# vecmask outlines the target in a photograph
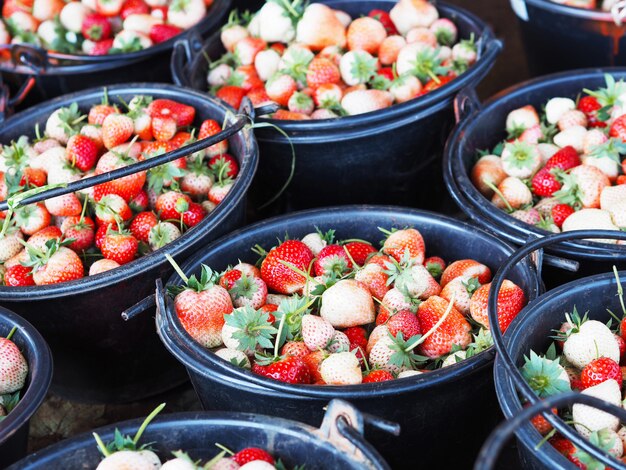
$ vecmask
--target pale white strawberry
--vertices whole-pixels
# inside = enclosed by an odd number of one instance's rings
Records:
[[[320,234],[316,232],[313,232],[308,234],[301,239],[302,243],[303,243],[310,249],[314,256],[317,256],[322,249],[327,246],[327,242],[322,238]]]
[[[452,50],[450,47],[446,46],[441,46],[436,49],[437,57],[443,61],[444,62],[451,60],[452,60]]]
[[[146,49],[152,46],[152,41],[147,35],[133,31],[125,30],[121,30],[115,37],[113,43],[113,48],[120,49],[124,49],[127,45],[138,41],[142,49]]]
[[[566,129],[558,133],[554,136],[553,140],[555,144],[562,148],[568,146],[572,146],[578,153],[582,153],[584,149],[583,145],[585,136],[587,132],[586,128],[582,126],[574,126]]]
[[[189,171],[183,177],[180,181],[180,186],[183,191],[192,196],[202,196],[208,194],[213,184],[212,176],[209,174],[200,173]]]
[[[70,183],[81,179],[81,173],[76,169],[66,165],[61,165],[50,168],[47,173],[47,183],[51,185],[58,184]]]
[[[354,353],[348,351],[330,354],[320,365],[320,374],[325,383],[331,385],[349,385],[360,384],[362,381],[362,373],[359,360]]]
[[[623,426],[622,425],[617,433],[617,434],[621,441],[622,441],[623,447],[626,447],[626,427]]]
[[[573,332],[568,335],[563,347],[563,352],[567,360],[577,368],[582,369],[592,361],[600,357],[607,357],[619,363],[620,355],[619,350],[619,346],[611,330],[604,324],[595,320],[587,320],[579,327],[577,332]]]
[[[352,21],[352,19],[350,15],[344,11],[335,9],[334,12],[335,16],[339,21],[345,28],[349,28],[348,27]]]
[[[223,45],[225,49],[229,52],[233,52],[235,45],[241,40],[245,38],[250,36],[248,29],[240,25],[233,25],[223,29],[220,34],[220,38]]]
[[[393,100],[391,93],[381,90],[370,89],[366,90],[358,90],[347,93],[342,99],[341,104],[344,109],[350,115],[356,115],[375,111],[389,107],[392,104]]]
[[[276,470],[275,466],[268,462],[260,460],[255,460],[249,462],[238,468],[238,470]],[[215,469],[218,470],[220,469]]]
[[[274,2],[266,2],[256,15],[259,23],[259,32],[258,36],[265,41],[269,43],[278,42],[286,44],[292,42],[296,35],[294,25],[287,11],[282,7],[280,3]]]
[[[542,161],[542,165],[546,163],[556,152],[560,150],[558,146],[548,143],[540,143],[536,145],[541,156]]]
[[[315,351],[319,349],[325,349],[333,338],[335,334],[335,330],[331,324],[323,318],[316,315],[308,314],[302,317],[302,337],[305,344],[311,351]]]
[[[398,290],[406,294],[412,298],[426,299],[432,295],[438,295],[442,288],[423,265],[419,264],[405,269],[402,272],[396,279],[395,286]]]
[[[66,4],[60,12],[59,19],[64,28],[74,33],[80,33],[81,31],[82,25],[86,16],[92,12],[86,6],[79,2],[71,2]]]
[[[550,99],[546,104],[545,109],[546,117],[547,121],[551,124],[557,124],[560,118],[567,112],[576,109],[576,105],[574,101],[569,98],[556,97]]]
[[[37,34],[43,42],[43,43],[49,47],[51,47],[59,38],[57,23],[53,20],[46,20],[41,23],[37,29]]]
[[[123,29],[129,31],[140,33],[145,35],[149,35],[151,30],[154,25],[161,24],[163,23],[163,21],[149,14],[131,14],[126,17],[123,22]]]
[[[609,211],[612,220],[615,225],[621,228],[626,227],[626,202],[623,202],[612,205]]]
[[[397,287],[393,287],[384,295],[380,309],[382,313],[384,308],[390,316],[395,313],[402,310],[415,310],[415,304],[412,303],[409,297]]]
[[[460,350],[447,356],[445,360],[442,363],[441,367],[446,367],[454,365],[466,359],[467,353],[465,350]]]
[[[105,259],[100,259],[96,261],[90,266],[89,271],[89,276],[91,276],[105,272],[116,268],[121,265],[116,261],[104,258]]]
[[[395,341],[391,336],[387,335],[388,336],[383,336],[377,341],[368,354],[368,360],[370,367],[384,370],[393,373],[398,373],[406,370],[406,367],[399,367],[396,365],[390,363],[390,359],[397,351],[393,349]]]
[[[151,228],[148,237],[148,242],[152,251],[156,251],[180,237],[182,234],[181,229],[171,222],[159,221],[155,226]]]
[[[266,81],[277,72],[281,58],[277,51],[271,48],[256,54],[254,61],[255,68],[258,75],[261,80]],[[266,5],[277,5],[274,3],[266,3]]]
[[[619,228],[614,224],[609,211],[598,209],[583,209],[573,213],[565,220],[562,226],[562,231],[564,232],[568,231],[594,229],[601,230],[619,230]],[[613,239],[592,239],[599,242],[613,244],[617,241]]]
[[[197,470],[198,466],[187,456],[175,458],[166,462],[161,466],[159,470]],[[212,469],[216,467],[212,465]]]
[[[221,348],[215,351],[215,353],[218,357],[242,367],[249,369],[251,368],[251,364],[249,358],[243,352],[236,349]]]
[[[346,46],[346,28],[338,18],[334,10],[327,6],[319,3],[311,3],[306,8],[303,15],[297,25],[296,30],[296,41],[305,45],[314,50],[320,50],[329,45],[335,45],[342,48]]]
[[[350,341],[346,334],[340,331],[335,331],[334,335],[327,349],[332,353],[341,352],[350,350]]]
[[[240,330],[237,328],[224,323],[222,327],[221,334],[221,339],[223,343],[226,348],[231,349],[241,350],[240,341],[232,335]],[[248,356],[255,354],[253,350],[248,349],[241,351]]]
[[[321,301],[320,316],[326,320],[335,328],[347,328],[353,326],[365,325],[373,322],[375,318],[375,309],[373,300],[368,288],[364,285],[353,279],[344,279],[339,281],[328,289],[322,294]]]
[[[408,44],[401,48],[397,56],[397,59],[395,64],[396,72],[399,76],[410,74],[415,68],[417,58],[419,53],[425,50],[432,50],[431,47],[423,43],[411,43],[413,44]]]
[[[216,204],[210,201],[206,200],[207,201],[203,201],[201,204],[204,210],[207,214],[211,213],[217,206]]]
[[[536,204],[534,208],[538,211],[541,216],[545,218],[551,215],[553,207],[559,204],[561,202],[556,198],[553,197],[549,198],[543,198]]]
[[[233,267],[234,271],[235,270],[241,271],[244,275],[257,278],[261,278],[260,269],[255,266],[249,263],[240,262]]]
[[[46,135],[62,144],[66,144],[69,138],[69,134],[64,124],[59,115],[64,112],[65,108],[61,108],[54,111],[48,118],[46,122],[45,131]]]
[[[378,341],[379,341],[384,337],[389,337],[389,330],[386,324],[382,324],[375,327],[369,337],[365,352],[368,356],[371,351]]]
[[[562,131],[567,129],[571,127],[578,126],[587,127],[587,117],[582,111],[575,109],[569,110],[562,114],[557,123],[557,127]]]
[[[182,29],[188,29],[200,22],[206,16],[206,6],[204,0],[174,0],[170,3],[167,15],[167,22]]]
[[[604,442],[608,444],[612,443],[611,447],[606,451],[617,458],[623,457],[624,450],[624,446],[621,438],[618,432],[616,432],[613,430],[605,428],[599,431],[598,434],[601,442]]]
[[[340,116],[329,109],[323,108],[319,108],[312,112],[309,118],[318,120],[325,119],[333,119],[338,117]]]
[[[407,370],[399,373],[397,377],[398,379],[411,377],[423,374],[423,372],[415,370]]]
[[[610,181],[615,181],[619,173],[620,165],[616,161],[609,157],[582,156],[581,160],[583,164],[588,166],[592,166],[598,169],[608,177]]]
[[[221,86],[225,85],[233,73],[233,68],[226,64],[219,64],[210,70],[207,79],[209,85],[213,87],[214,86]]]
[[[535,108],[530,105],[528,105],[509,112],[506,119],[506,128],[507,132],[511,133],[517,130],[523,129],[522,130],[531,128],[540,124],[539,117]]]
[[[469,315],[470,311],[470,305],[471,295],[467,288],[474,284],[477,289],[480,285],[477,280],[470,275],[463,275],[453,279],[445,285],[439,294],[439,296],[449,301],[454,297],[454,306],[457,310],[465,315]],[[469,281],[475,279],[471,282]]]
[[[154,460],[149,456],[141,452],[126,450],[115,452],[102,460],[95,469],[98,470],[119,470],[123,468],[138,470],[153,470],[156,468],[160,468],[160,461],[158,462],[158,466],[155,467]]]
[[[439,14],[435,6],[424,0],[401,0],[389,11],[390,17],[396,28],[401,34],[406,35],[412,28],[419,27],[429,27],[439,18]]]
[[[289,299],[289,296],[285,295],[279,294],[268,293],[266,301],[266,303],[271,304],[279,305],[283,300],[285,300]]]
[[[10,394],[23,389],[28,372],[28,365],[18,346],[11,340],[4,338],[0,338],[0,395]]]
[[[341,57],[339,67],[342,79],[347,85],[352,86],[368,82],[369,80],[374,74],[376,70],[376,60],[372,55],[365,51],[361,50],[347,52]]]
[[[452,48],[452,59],[455,61],[472,65],[477,59],[477,49],[475,44],[469,41],[462,41],[455,44]]]
[[[598,129],[591,129],[586,132],[583,141],[583,153],[588,154],[592,152],[594,148],[606,142],[608,138],[605,133]]]
[[[392,65],[397,59],[399,52],[407,43],[404,37],[397,35],[392,35],[385,38],[379,47],[378,56],[379,60],[382,65]]]
[[[609,210],[612,205],[620,203],[626,202],[626,185],[618,185],[614,186],[608,186],[604,187],[601,193],[600,198],[600,208],[604,210]]]
[[[535,225],[541,221],[541,216],[538,210],[534,208],[524,210],[517,210],[511,213],[511,217],[513,217],[526,223],[531,225]]]
[[[267,294],[268,290],[265,282],[259,277],[248,276],[244,274],[239,280],[235,282],[235,286],[230,291],[231,298],[235,307],[239,307],[250,306],[255,309],[258,309],[266,303]]]
[[[518,141],[536,145],[544,136],[541,127],[537,125],[530,128],[524,130],[517,139]]]
[[[396,102],[400,103],[408,101],[418,96],[421,91],[422,87],[421,83],[418,78],[412,75],[405,75],[394,80],[389,90]]]
[[[434,48],[438,45],[436,36],[430,29],[422,27],[417,27],[411,29],[406,35],[406,40],[408,44],[413,43],[420,42]]]
[[[541,167],[541,156],[536,145],[517,141],[506,144],[502,152],[501,159],[503,169],[507,175],[523,179],[531,177]]]
[[[517,209],[532,202],[532,194],[529,188],[521,179],[509,176],[502,181],[498,186],[499,194],[494,194],[491,201],[495,206],[503,209],[508,208],[505,200],[512,209]]]
[[[577,431],[586,438],[594,431],[599,431],[606,428],[616,432],[619,426],[619,419],[611,414],[580,404],[573,404],[572,411],[574,425]],[[618,384],[614,379],[609,379],[597,385],[587,388],[580,393],[598,398],[617,406],[621,406],[621,392]]]

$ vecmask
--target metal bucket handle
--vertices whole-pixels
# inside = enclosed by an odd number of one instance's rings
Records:
[[[242,103],[239,114],[235,115],[235,120],[227,127],[217,134],[194,142],[169,152],[108,172],[42,191],[20,200],[19,205],[28,205],[55,197],[75,192],[104,183],[156,167],[197,152],[228,138],[237,133],[254,119],[256,112],[247,96]],[[7,200],[0,202],[0,211],[6,210],[10,207]],[[266,112],[271,106],[262,107],[262,112]]]
[[[548,235],[544,237],[529,241],[510,256],[500,267],[492,279],[488,300],[488,315],[491,333],[497,352],[503,363],[507,373],[519,391],[531,404],[535,404],[541,400],[527,383],[509,354],[497,318],[498,293],[508,271],[528,256],[532,256],[536,251],[558,242],[592,238],[626,240],[626,232],[607,230],[581,230]],[[557,416],[548,412],[542,414],[550,424],[562,434],[569,439],[577,446],[608,467],[615,467],[618,461],[612,457],[608,457],[604,452],[585,439]]]
[[[574,392],[570,392],[549,397],[527,408],[512,418],[503,422],[495,428],[486,441],[480,451],[474,466],[474,470],[491,470],[496,468],[497,459],[505,444],[520,426],[533,417],[540,414],[551,414],[550,409],[576,404],[584,404],[611,414],[626,422],[626,410],[598,398]],[[626,468],[623,463],[611,458],[611,468]]]

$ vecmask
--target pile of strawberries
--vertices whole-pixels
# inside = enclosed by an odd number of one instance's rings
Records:
[[[194,275],[182,286],[171,286],[177,316],[186,331],[205,348],[212,348],[219,357],[260,375],[289,383],[343,385],[378,382],[411,376],[454,364],[486,349],[492,345],[486,304],[492,275],[488,267],[472,259],[455,260],[448,265],[439,257],[426,257],[424,239],[417,229],[407,228],[388,232],[380,252],[368,242],[360,240],[335,241],[333,230],[326,233],[312,232],[300,240],[286,240],[267,252],[258,246],[254,249],[262,255],[259,268],[240,262],[219,275],[204,265],[199,279]],[[527,302],[523,290],[507,279],[500,290],[498,315],[500,327],[504,330]]]
[[[204,18],[213,0],[6,0],[2,7],[2,21],[0,21],[0,44],[30,44],[60,53],[98,55],[135,52],[166,41],[197,24]]]
[[[408,101],[441,87],[465,71],[477,60],[477,50],[473,37],[459,41],[457,28],[451,20],[440,17],[436,7],[426,0],[400,0],[390,11],[372,10],[367,15],[353,20],[348,14],[315,2],[303,8],[301,0],[266,1],[256,14],[240,18],[234,13],[229,24],[222,29],[221,39],[227,53],[211,65],[208,76],[211,92],[237,109],[243,97],[248,96],[256,106],[273,102],[283,107],[272,116],[277,119],[327,119],[370,112]]]
[[[564,97],[551,98],[544,106],[541,116],[531,104],[511,111],[506,118],[507,139],[496,146],[492,152],[481,156],[471,170],[471,181],[484,196],[490,198],[493,204],[519,220],[551,232],[591,229],[619,230],[626,227],[626,163],[622,160],[626,152],[626,83],[614,80],[612,76],[606,75],[606,87],[593,91],[587,90],[576,100]],[[616,240],[602,240],[606,243],[616,243]]]
[[[51,198],[42,203],[23,206],[1,215],[4,219],[0,233],[0,260],[4,285],[19,286],[54,284],[100,273],[130,262],[137,257],[159,249],[202,221],[227,195],[239,170],[236,159],[228,154],[228,141],[223,141],[207,149],[147,171],[143,171],[75,193]],[[103,102],[91,107],[86,115],[81,113],[76,103],[56,110],[48,117],[43,136],[37,126],[35,141],[23,136],[3,147],[0,156],[0,200],[18,198],[22,192],[47,185],[58,185],[109,172],[181,147],[187,143],[213,135],[221,131],[220,123],[206,119],[197,130],[192,127],[195,117],[196,108],[168,99],[153,99],[148,96],[136,96],[128,104],[109,104],[105,91]]]
[[[531,350],[521,370],[523,376],[540,398],[575,390],[621,407],[624,397],[623,388],[623,378],[626,362],[626,316],[611,329],[611,320],[608,324],[588,319],[586,314],[581,317],[574,306],[572,313],[565,315],[565,321],[556,332],[556,344],[552,344],[544,355],[539,355]],[[618,418],[606,413],[584,405],[577,404],[570,409],[560,411],[561,416],[573,425],[580,434],[605,451],[626,462],[626,427],[622,426]],[[556,433],[548,421],[540,415],[531,420],[536,429],[561,453],[580,468],[604,468],[600,463],[574,445],[571,441]],[[553,413],[557,414],[557,409],[552,409]]]
[[[28,373],[28,364],[18,347],[11,339],[17,328],[14,328],[5,339],[0,336],[0,423],[11,411],[19,403],[21,391],[24,387]]]

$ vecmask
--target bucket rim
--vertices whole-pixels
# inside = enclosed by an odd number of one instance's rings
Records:
[[[612,13],[594,9],[593,10],[587,9],[561,4],[556,3],[549,0],[518,0],[554,14],[558,14],[589,20],[611,23],[616,23],[611,14]],[[517,0],[511,0],[512,3]]]

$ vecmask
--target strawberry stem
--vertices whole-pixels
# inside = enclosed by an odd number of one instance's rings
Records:
[[[98,434],[94,432],[92,434],[94,438],[101,453],[103,454],[105,458],[110,456],[111,452],[109,451],[104,443]]]
[[[152,411],[144,421],[138,430],[133,439],[133,444],[137,445],[143,433],[149,424],[158,414],[166,405],[165,403],[161,403],[156,409]]]
[[[620,302],[621,307],[625,317],[626,317],[626,307],[624,301],[624,293],[623,289],[617,269],[615,265],[613,265],[613,271],[616,279],[617,287],[617,295],[619,296]]]
[[[166,253],[165,256],[179,276],[182,279],[185,284],[188,284],[189,280],[189,279],[182,270],[169,253]]]
[[[17,326],[14,326],[6,337],[7,340],[11,340],[12,337],[17,330]]]
[[[423,336],[419,337],[417,341],[413,344],[409,344],[405,350],[407,352],[409,352],[417,346],[422,343],[431,335],[437,330],[446,319],[450,313],[454,305],[455,297],[457,292],[453,292],[449,301],[448,307],[442,316],[434,326],[427,332]]]
[[[229,449],[225,446],[219,443],[215,443],[215,446],[222,450],[228,454],[232,456],[233,454],[234,456],[234,452]]]
[[[279,262],[280,263],[284,265],[296,273],[302,276],[306,279],[311,276],[294,265],[283,260],[278,260]]]
[[[274,357],[278,357],[279,347],[281,337],[287,315],[282,315],[279,326],[277,334],[275,338],[274,353]]]
[[[483,183],[491,189],[492,189],[497,196],[503,201],[506,206],[507,210],[510,212],[514,212],[514,210],[510,204],[506,199],[502,193],[491,181],[483,180]]]

